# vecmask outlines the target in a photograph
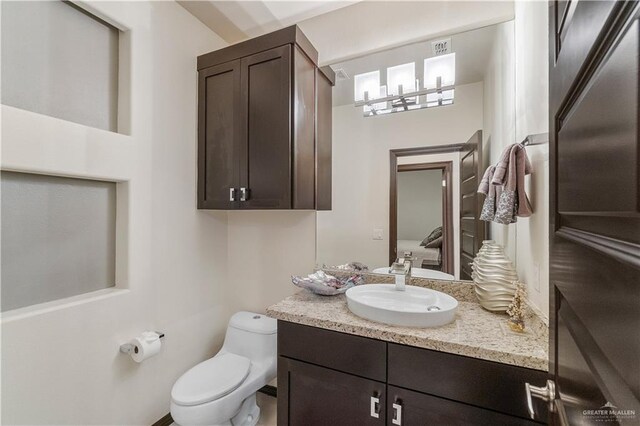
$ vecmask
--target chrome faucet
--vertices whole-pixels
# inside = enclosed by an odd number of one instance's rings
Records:
[[[395,285],[397,291],[405,291],[405,287],[408,282],[409,284],[411,279],[412,265],[412,252],[405,252],[402,261],[399,257],[392,265],[389,272],[395,276]]]

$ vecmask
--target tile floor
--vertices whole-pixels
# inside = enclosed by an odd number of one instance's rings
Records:
[[[269,396],[259,392],[257,394],[257,404],[261,409],[261,413],[260,418],[256,426],[276,426],[277,424],[276,410],[277,404],[277,399]],[[179,426],[175,423],[173,423],[169,426]]]
[[[277,399],[259,392],[257,394],[257,403],[261,410],[261,414],[257,426],[277,426],[276,408],[277,404]]]

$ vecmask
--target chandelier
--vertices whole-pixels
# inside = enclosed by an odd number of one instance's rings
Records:
[[[362,107],[364,116],[374,116],[453,104],[454,100],[455,68],[455,52],[424,59],[424,71],[422,87],[415,71],[415,61],[387,68],[386,73],[386,84],[381,84],[380,70],[354,75],[354,99],[356,107]]]

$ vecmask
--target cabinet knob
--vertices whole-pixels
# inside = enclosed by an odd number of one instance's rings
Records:
[[[236,189],[234,188],[229,188],[229,201],[236,201]]]
[[[397,425],[402,425],[402,408],[401,401],[397,401],[392,405],[393,411],[393,415],[392,424]]]
[[[247,188],[243,187],[241,187],[240,190],[240,201],[247,201],[249,197],[249,191]]]
[[[379,418],[379,413],[380,409],[379,402],[380,402],[379,397],[375,396],[371,396],[370,401],[370,416],[374,418]]]

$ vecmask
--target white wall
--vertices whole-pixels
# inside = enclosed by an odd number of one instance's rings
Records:
[[[262,312],[269,306],[294,293],[297,289],[291,282],[291,275],[305,275],[314,271],[316,242],[315,235],[316,211],[229,211],[228,216],[228,279],[226,285],[227,303],[240,309]]]
[[[389,149],[437,145],[466,142],[483,125],[482,110],[483,86],[481,82],[457,87],[455,105],[376,117],[363,117],[361,109],[348,105],[333,108],[333,210],[328,212],[317,212],[318,264],[339,264],[351,261],[361,261],[373,268],[388,265],[389,189]],[[372,240],[373,228],[382,228],[384,232],[382,240]],[[433,156],[428,156],[430,161],[442,161]],[[454,175],[457,168],[457,156],[454,165]],[[422,162],[426,160],[411,158],[416,162]],[[454,218],[459,216],[454,211]]]
[[[120,124],[130,127],[130,136],[93,129],[74,123],[2,106],[2,168],[118,181],[118,208],[119,246],[117,262],[117,288],[28,308],[2,316],[2,424],[151,424],[168,412],[171,386],[184,371],[219,349],[230,313],[237,307],[225,298],[229,287],[227,271],[227,214],[196,211],[196,56],[225,45],[216,35],[174,2],[98,2],[90,4],[100,15],[124,29],[121,66],[129,70],[120,87],[131,87],[131,92],[121,92]],[[161,354],[138,365],[117,350],[120,344],[147,328],[167,333]]]
[[[501,25],[497,33],[484,87],[485,112],[484,116],[485,146],[490,149],[490,164],[496,163],[504,147],[510,144],[520,142],[529,134],[544,133],[548,131],[548,6],[546,2],[524,1],[515,3],[515,21]],[[526,178],[526,189],[535,213],[529,218],[518,218],[517,224],[507,225],[491,223],[491,237],[505,247],[505,251],[516,266],[520,280],[526,284],[529,302],[544,318],[548,318],[548,208],[549,187],[548,164],[548,144],[526,148],[534,172]]]
[[[514,50],[515,24],[513,20],[497,26],[491,56],[485,73],[484,88],[484,105],[483,160],[485,168],[492,164],[496,164],[504,148],[515,142],[515,54]],[[490,221],[490,237],[505,248],[506,253],[512,261],[516,262],[516,230],[514,225],[502,225]]]
[[[442,170],[420,170],[418,171],[405,171],[397,174],[397,231],[398,239],[411,240],[422,240],[437,227],[442,226],[442,194],[443,190],[442,183]]]
[[[515,3],[516,101],[516,140],[521,142],[528,134],[548,133],[548,4],[544,2],[526,2]],[[519,219],[516,226],[517,234],[517,267],[519,276],[527,285],[528,296],[531,303],[546,319],[549,314],[549,173],[549,144],[527,147],[527,153],[532,164],[533,172],[526,182],[528,194],[535,213],[529,218]]]

